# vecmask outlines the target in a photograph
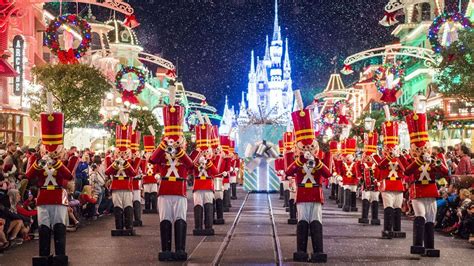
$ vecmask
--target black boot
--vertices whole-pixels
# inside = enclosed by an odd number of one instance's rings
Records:
[[[379,217],[378,219],[378,214],[379,206],[378,201],[372,201],[371,204],[371,211],[372,215],[371,218],[372,218],[370,222],[372,226],[373,225],[380,225],[381,223]]]
[[[297,225],[297,252],[293,253],[293,260],[295,261],[302,262],[306,262],[308,261],[308,257],[307,248],[309,226],[308,222],[304,221],[299,221]]]
[[[297,224],[297,208],[294,199],[290,199],[289,202],[289,206],[290,212],[289,210],[290,218],[288,220],[288,224]]]
[[[342,185],[338,185],[338,208],[343,208],[344,203],[345,199],[344,200],[345,192],[345,191]]]
[[[346,212],[350,212],[351,210],[351,191],[349,189],[345,189],[344,192],[344,202],[343,211]]]
[[[154,213],[158,213],[157,204],[157,197],[158,193],[156,192],[152,192],[150,197],[151,205],[151,211],[149,212]]]
[[[123,235],[128,236],[136,235],[135,234],[135,232],[133,228],[133,215],[134,209],[130,206],[129,206],[124,209],[124,224],[125,230],[123,230]]]
[[[194,235],[198,236],[203,235],[203,213],[204,211],[202,206],[201,205],[198,205],[194,206],[194,214],[195,224],[195,228],[193,231],[193,235]]]
[[[172,225],[170,221],[166,220],[160,222],[160,230],[161,246],[162,250],[159,254],[159,261],[172,261],[173,259],[173,254],[171,251],[172,241],[171,243],[172,233]]]
[[[279,195],[279,199],[282,200],[284,199],[284,193],[283,184],[284,183],[280,182],[280,186],[279,190],[280,194]]]
[[[225,222],[223,215],[223,200],[221,199],[216,199],[216,217],[218,217],[214,220],[214,224],[224,224]]]
[[[317,221],[313,221],[310,225],[310,230],[312,242],[313,249],[313,253],[311,255],[311,262],[316,263],[323,263],[327,262],[327,254],[323,253],[323,235],[322,226],[321,222]]]
[[[112,230],[111,233],[112,236],[121,236],[124,228],[124,217],[122,208],[116,207],[114,207],[114,211],[113,209],[115,220],[115,230]]]
[[[175,222],[174,226],[175,232],[175,248],[176,250],[174,255],[174,259],[177,261],[186,261],[187,259],[187,254],[185,250],[187,225],[185,221],[181,219],[180,219]]]
[[[363,199],[362,202],[362,216],[358,221],[359,223],[368,224],[369,222],[368,216],[369,208],[369,203],[368,199]]]
[[[151,208],[151,194],[146,192],[144,194],[145,205],[143,213],[149,213],[149,211]]]
[[[33,257],[32,261],[32,265],[35,266],[46,266],[51,264],[52,260],[50,260],[50,256],[51,234],[51,229],[45,225],[41,225],[38,230],[39,236],[39,256]]]
[[[393,227],[393,237],[396,238],[406,238],[406,234],[405,232],[401,232],[401,210],[400,208],[396,208],[395,210],[394,208],[394,217],[393,222],[394,220]]]
[[[228,208],[232,207],[228,205],[230,205],[230,201],[229,190],[224,190],[223,195],[223,212],[228,212],[231,210]]]
[[[384,209],[384,222],[383,226],[384,226],[382,233],[382,238],[385,239],[389,239],[393,238],[393,209],[392,207],[388,207]]]
[[[426,222],[424,226],[424,238],[425,256],[430,257],[440,257],[440,250],[434,248],[434,223],[430,222]]]
[[[329,198],[329,199],[333,200],[336,199],[335,192],[335,188],[336,190],[335,184],[331,184],[331,192]]]
[[[284,193],[284,204],[283,206],[284,208],[289,207],[289,206],[290,191],[289,190],[285,190]]]
[[[357,200],[357,196],[356,192],[352,192],[350,193],[351,201],[351,206],[350,211],[353,212],[357,212],[358,210],[358,208],[356,206]]]
[[[335,190],[335,195],[334,200],[336,200],[336,204],[338,202],[338,198],[339,194],[338,196],[339,192],[338,194],[339,189],[339,185],[335,183],[332,185],[335,187],[334,192]]]
[[[413,225],[413,245],[411,246],[410,253],[413,254],[418,254],[422,255],[425,254],[425,248],[423,245],[425,226],[425,218],[420,216],[416,216],[414,220]]]
[[[231,198],[232,200],[236,200],[237,198],[237,185],[236,183],[232,183],[231,186],[231,191],[232,193]]]
[[[140,201],[134,201],[133,204],[133,215],[134,217],[133,226],[137,226],[138,227],[144,225],[142,224],[141,215],[141,205]]]
[[[63,266],[64,265],[68,265],[68,257],[65,255],[66,251],[66,227],[64,224],[58,223],[59,224],[55,224],[53,228],[54,238],[55,254],[53,258],[53,264],[51,265],[59,265]]]
[[[204,231],[204,235],[208,236],[209,235],[214,235],[213,222],[213,214],[214,210],[213,205],[212,203],[208,203],[204,204],[204,224],[205,228]]]

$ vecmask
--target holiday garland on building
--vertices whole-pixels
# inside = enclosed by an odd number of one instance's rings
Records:
[[[128,102],[131,104],[137,104],[138,100],[137,96],[142,92],[145,87],[146,77],[145,73],[140,69],[136,67],[130,66],[123,66],[117,73],[115,79],[116,88],[122,95],[122,99],[124,103]],[[125,75],[129,75],[134,74],[138,80],[138,85],[134,88],[129,87],[125,88],[122,81]],[[131,79],[129,82],[133,82]]]
[[[375,70],[374,79],[375,85],[378,91],[382,94],[381,101],[388,103],[388,104],[396,102],[397,98],[396,97],[396,93],[402,88],[404,79],[405,73],[404,69],[400,63],[386,63]],[[393,84],[388,84],[387,78],[389,74],[393,75],[393,81],[396,81],[398,78],[398,82],[391,87],[387,87]],[[384,84],[382,84],[382,79],[386,80]]]
[[[428,36],[428,40],[429,38],[432,48],[432,50],[437,53],[441,53],[446,47],[442,46],[439,37],[440,30],[442,29],[446,30],[445,23],[460,23],[465,30],[469,30],[473,27],[469,19],[465,17],[460,13],[456,12],[452,13],[447,13],[445,12],[434,19],[432,24],[429,29]]]

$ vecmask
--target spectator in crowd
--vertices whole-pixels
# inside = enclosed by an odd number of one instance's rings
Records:
[[[457,214],[459,218],[459,229],[455,232],[455,236],[465,239],[469,239],[469,235],[474,234],[474,228],[473,211],[474,207],[473,203],[470,198],[472,193],[466,189],[462,189],[460,192],[460,197],[462,201],[458,210]]]
[[[68,225],[67,231],[75,231],[79,225],[78,215],[80,206],[80,201],[75,198],[74,199],[75,187],[74,182],[70,182],[67,184],[68,202],[68,207],[69,227]]]
[[[469,148],[464,144],[460,144],[462,145],[457,146],[456,153],[459,159],[459,163],[457,164],[456,169],[454,173],[456,175],[467,175],[471,173],[471,167],[472,169],[471,162],[471,157],[470,159],[471,152]]]
[[[9,247],[9,241],[8,241],[4,231],[5,231],[5,219],[1,218],[0,219],[0,252],[1,252]]]
[[[90,219],[94,217],[95,216],[97,199],[96,198],[92,193],[92,187],[89,185],[85,185],[79,199],[82,206],[83,214],[84,217]]]
[[[21,225],[21,232],[24,240],[30,240],[31,238],[29,237],[30,227],[32,225],[34,216],[37,216],[37,211],[35,210],[28,210],[23,207],[21,203],[21,197],[19,191],[15,189],[9,189],[8,194],[10,202],[10,211],[15,215],[19,217],[23,221]]]
[[[100,168],[102,164],[101,163],[101,158],[98,156],[94,156],[93,164],[91,166],[91,172],[89,176],[89,182],[91,185],[93,189],[93,194],[97,196],[97,201],[95,209],[95,215],[99,215],[99,214],[98,210],[104,196],[105,192],[105,188],[106,180],[105,175],[101,172]]]
[[[90,160],[89,155],[88,153],[84,153],[81,159],[76,168],[75,174],[76,190],[76,191],[81,192],[84,186],[88,184],[89,161]]]

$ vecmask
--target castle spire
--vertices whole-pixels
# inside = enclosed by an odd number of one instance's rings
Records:
[[[254,61],[255,63],[254,56],[254,50],[252,50],[251,53],[251,62],[250,73],[253,74],[255,73],[255,68]]]
[[[245,93],[246,92],[242,91],[242,97],[240,105],[240,109],[243,110],[247,109],[246,108],[245,97]]]
[[[269,41],[268,34],[266,37],[266,43],[265,52],[264,61],[266,61],[270,60],[270,56]]]
[[[277,40],[281,40],[281,36],[280,29],[278,22],[278,0],[275,0],[275,11],[274,28],[273,37],[273,41]]]
[[[291,66],[290,62],[289,53],[288,38],[286,38],[285,49],[285,55],[283,63],[283,79],[287,80],[291,79]]]
[[[287,61],[289,61],[289,55],[288,42],[288,38],[286,38],[285,41],[285,56],[284,60]]]

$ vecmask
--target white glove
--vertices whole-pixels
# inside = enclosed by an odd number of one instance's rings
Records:
[[[227,177],[228,173],[229,172],[225,171],[222,173],[223,177]]]
[[[427,163],[431,163],[432,159],[430,155],[428,154],[423,154],[423,161]]]

